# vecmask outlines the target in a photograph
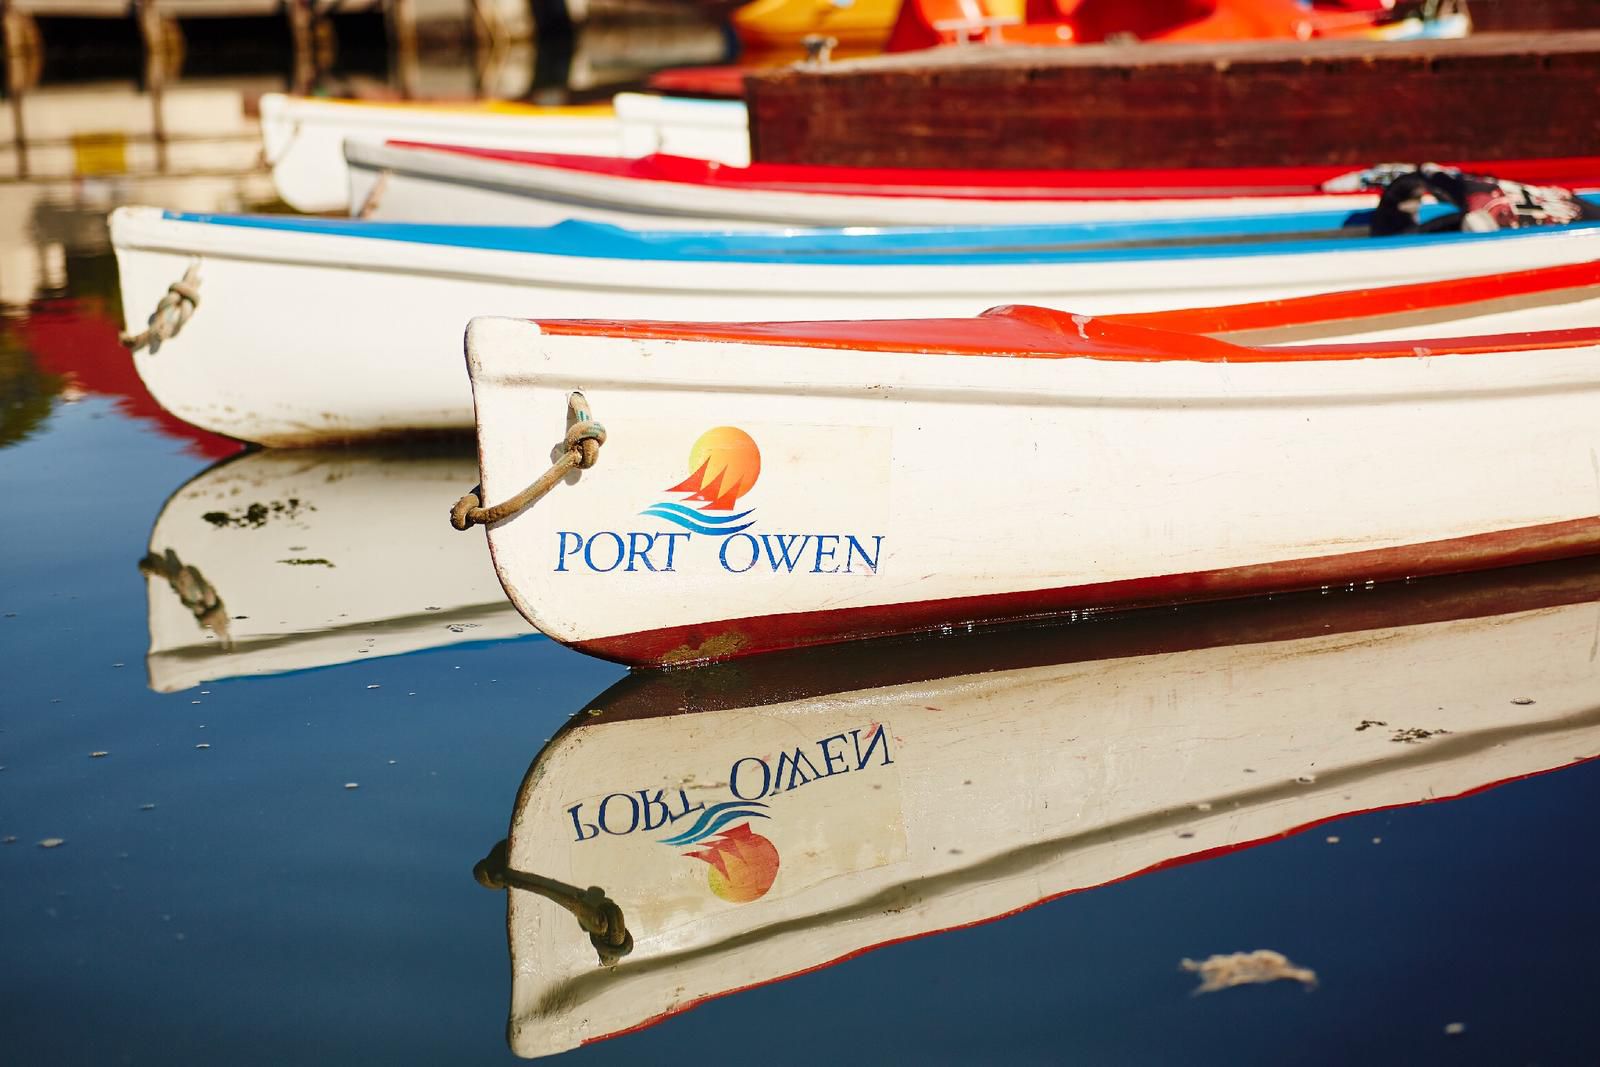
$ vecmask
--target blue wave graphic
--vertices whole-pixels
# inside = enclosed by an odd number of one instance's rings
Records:
[[[757,818],[766,819],[771,817],[766,814],[747,809],[736,809],[724,812],[716,817],[706,829],[698,835],[681,841],[675,839],[670,842],[663,842],[677,846],[693,844],[701,840],[714,836],[729,824],[745,818]]]
[[[745,530],[754,525],[754,520],[733,525],[752,513],[753,509],[726,516],[712,516],[673,502],[658,502],[645,510],[640,514],[662,518],[692,532],[708,536],[725,536]]]
[[[730,808],[739,807],[747,804],[758,807],[766,807],[759,801],[749,802],[734,800],[714,804],[703,810],[697,819],[690,827],[673,838],[663,839],[663,843],[676,843],[680,838],[688,839],[699,833],[719,812]]]
[[[658,502],[651,507],[667,510],[704,523],[715,525],[723,525],[735,522],[752,513],[754,509],[724,516],[714,516],[706,512],[690,508],[680,503],[674,502]]]
[[[713,805],[706,809],[689,829],[667,839],[659,839],[661,843],[673,846],[679,846],[694,843],[714,835],[729,823],[741,818],[771,818],[766,814],[755,809],[766,808],[765,804],[758,801],[750,802],[734,800]]]

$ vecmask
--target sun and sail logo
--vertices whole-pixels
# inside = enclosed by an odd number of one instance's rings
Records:
[[[737,501],[755,486],[761,472],[761,455],[755,440],[743,430],[728,425],[707,430],[693,445],[689,458],[690,476],[666,491],[688,494],[683,501],[661,501],[645,510],[642,514],[664,519],[694,533],[711,536],[725,536],[743,531],[754,525],[754,520],[745,521],[755,510],[735,511]],[[698,509],[688,507],[693,502],[702,502]],[[729,512],[724,515],[713,515],[709,512]]]
[[[768,819],[763,802],[735,800],[713,805],[705,809],[690,828],[672,837],[660,839],[661,843],[674,847],[704,844],[700,849],[683,853],[686,857],[700,860],[710,865],[707,874],[709,887],[716,896],[731,903],[746,903],[760,898],[771,888],[779,869],[779,854],[771,841],[751,830],[748,819]]]

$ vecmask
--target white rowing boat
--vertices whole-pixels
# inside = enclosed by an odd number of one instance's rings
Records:
[[[150,640],[147,663],[150,688],[170,693],[221,678],[286,672],[464,642],[528,636],[531,630],[504,598],[479,546],[466,544],[437,521],[475,469],[471,457],[458,449],[447,452],[270,451],[245,453],[211,467],[174,492],[157,516],[140,569],[147,579]]]
[[[572,218],[637,227],[702,229],[801,226],[1003,224],[1174,217],[1370,208],[1378,201],[1375,193],[1305,193],[1301,195],[1149,198],[1073,198],[1062,196],[990,198],[926,195],[868,195],[665,180],[637,172],[685,162],[671,159],[619,160],[623,167],[604,167],[598,158],[503,152],[397,140],[389,143],[346,142],[345,154],[350,183],[349,201],[367,218],[427,222],[496,222],[544,227]]]
[[[580,223],[540,230],[164,213],[153,209],[120,209],[110,219],[129,333],[142,332],[153,312],[169,336],[134,356],[140,375],[164,408],[198,426],[247,441],[283,445],[470,427],[471,399],[458,357],[462,327],[473,315],[730,320],[830,319],[967,315],[1013,300],[1052,305],[1087,314],[1125,313],[1293,296],[1588,261],[1600,251],[1598,227],[1383,239],[1346,238],[1226,245],[1111,247],[1117,238],[1172,224],[1003,231],[961,230],[795,234],[638,234]]]
[[[1208,608],[1082,626],[1012,631],[983,638],[862,646],[702,670],[635,675],[591,701],[534,759],[512,808],[508,841],[478,867],[481,881],[508,886],[509,1045],[521,1057],[544,1056],[662,1022],[705,1001],[848,961],[861,953],[999,918],[1068,894],[1280,838],[1352,813],[1437,801],[1600,755],[1594,627],[1600,589],[1595,563],[1581,562],[1382,589]],[[1172,945],[1168,982],[1175,997],[1194,987],[1177,962],[1205,945]],[[1374,847],[1346,832],[1343,848]]]
[[[457,144],[608,155],[641,154],[662,151],[737,164],[749,161],[749,147],[744,103],[619,93],[612,104],[545,107],[507,102],[429,104],[298,97],[273,93],[261,97],[261,130],[265,155],[280,197],[299,212],[322,212],[348,210],[350,179],[343,154],[346,142],[381,142],[392,139],[444,140]]]
[[[883,634],[927,631],[1474,569],[1600,551],[1595,455],[1600,453],[1600,327],[1544,334],[1261,349],[1022,306],[966,320],[694,324],[475,319],[468,331],[485,511],[457,510],[456,521],[485,521],[496,569],[512,601],[540,631],[581,650],[634,665],[674,665]],[[585,443],[582,470],[532,505],[519,496],[554,455],[571,454],[585,436],[605,442],[600,454]]]
[[[644,228],[754,228],[778,226],[868,226],[1041,223],[1366,210],[1377,204],[1378,193],[1364,189],[1358,173],[1311,167],[1153,171],[943,171],[755,164],[743,167],[666,155],[626,158],[557,154],[396,138],[387,143],[348,141],[345,150],[351,185],[350,201],[368,219],[549,225],[573,218]],[[1600,183],[1600,160],[1467,161],[1461,167],[1510,179],[1573,187]]]

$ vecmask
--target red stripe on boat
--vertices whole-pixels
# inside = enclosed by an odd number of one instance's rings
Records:
[[[1600,551],[1600,516],[1398,547],[1201,571],[1017,592],[809,612],[767,615],[637,632],[571,643],[582,652],[636,666],[682,665],[785,649],[876,637],[1030,620],[1046,620],[1074,613],[1129,609],[1314,589],[1326,585],[1387,581],[1568,558]]]
[[[611,320],[537,320],[542,333],[557,336],[599,336],[623,339],[734,343],[872,352],[1036,358],[1088,358],[1117,361],[1276,362],[1330,361],[1363,358],[1413,358],[1426,355],[1485,354],[1600,345],[1600,327],[1476,337],[1261,348],[1246,347],[1208,337],[1131,324],[1120,318],[1079,315],[1026,305],[1006,305],[971,318],[900,320],[859,320],[759,323],[690,323]]]
[[[1360,168],[1333,166],[1231,168],[1080,170],[1000,170],[924,168],[863,168],[840,166],[755,163],[742,167],[664,154],[626,158],[391,140],[391,146],[581,173],[670,183],[765,191],[877,197],[926,197],[1005,200],[1106,199],[1131,200],[1247,196],[1321,195],[1322,183]],[[1460,161],[1454,164],[1464,170],[1530,183],[1582,188],[1600,187],[1600,156],[1545,159]]]
[[[1572,301],[1600,296],[1600,260],[1590,262],[1455,279],[1338,292],[1242,304],[1107,316],[1113,321],[1152,328],[1195,333],[1218,333],[1368,318],[1541,294],[1558,294]]]

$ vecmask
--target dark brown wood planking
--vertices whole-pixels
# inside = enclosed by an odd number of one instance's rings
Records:
[[[1600,28],[1600,4],[1593,0],[1470,0],[1468,7],[1476,33]]]
[[[1376,161],[1585,155],[1600,146],[1600,29],[1562,33],[1484,34],[1461,40],[1397,42],[1345,40],[1095,45],[1055,48],[972,46],[842,61],[820,68],[796,67],[753,73],[746,78],[753,157],[759,161],[882,167],[1112,168],[1326,164],[1362,166]]]

